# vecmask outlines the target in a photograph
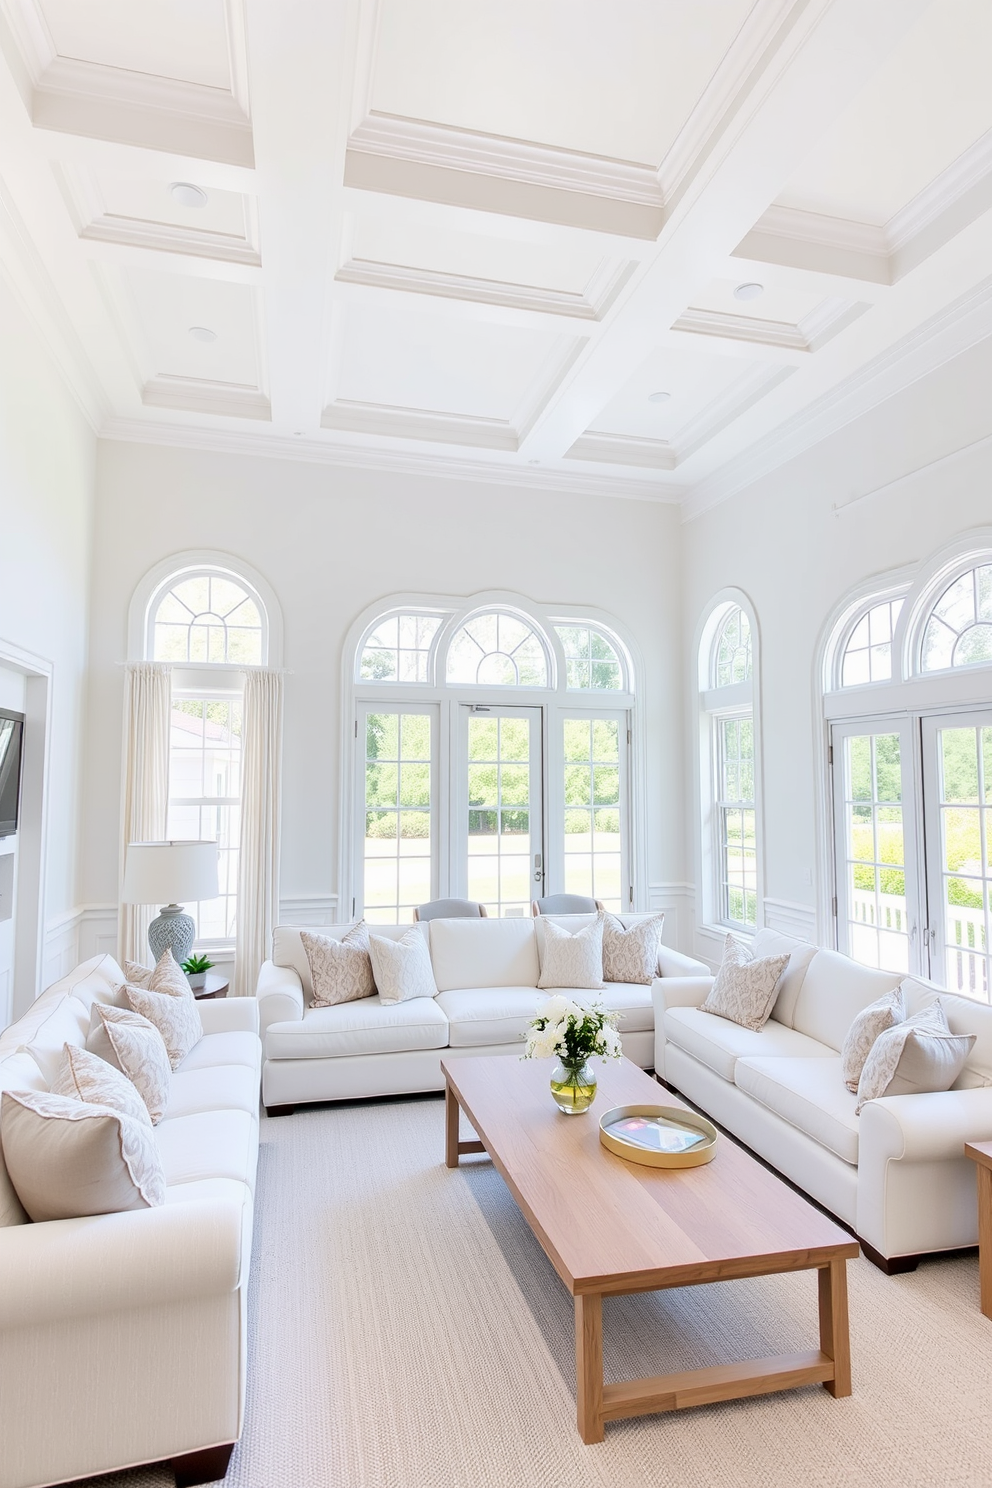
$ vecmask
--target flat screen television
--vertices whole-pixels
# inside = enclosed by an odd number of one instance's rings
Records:
[[[18,824],[24,714],[0,708],[0,838],[12,835],[17,831]]]

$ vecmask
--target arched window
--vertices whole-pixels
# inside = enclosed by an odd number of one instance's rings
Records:
[[[923,632],[920,669],[924,672],[992,663],[992,563],[972,568],[961,574],[945,589],[933,606]]]
[[[843,651],[841,667],[841,686],[846,687],[890,680],[893,674],[892,663],[892,643],[896,625],[904,602],[902,597],[873,605],[863,612],[852,628]]]
[[[204,571],[179,576],[174,584],[160,592],[151,612],[152,660],[175,663],[211,663],[221,665],[259,665],[264,661],[265,634],[259,601],[245,586],[226,573]]]
[[[628,647],[612,629],[589,616],[545,612],[518,596],[491,593],[468,600],[400,598],[353,629],[344,674],[354,679],[355,715],[345,745],[355,750],[354,830],[343,852],[342,880],[354,884],[352,912],[381,923],[409,920],[415,907],[433,897],[464,897],[482,902],[491,916],[529,915],[532,900],[557,891],[583,894],[617,912],[633,908],[630,757],[633,746],[633,669]]]
[[[555,628],[566,658],[566,685],[569,690],[621,690],[624,685],[623,667],[617,649],[602,630],[590,625],[557,625]]]
[[[549,669],[546,649],[536,630],[519,616],[501,612],[474,615],[454,636],[448,649],[446,677],[449,684],[544,688],[548,686]]]
[[[982,533],[980,544],[966,536],[912,574],[892,575],[884,589],[839,612],[824,652],[824,706],[833,819],[834,896],[832,906],[838,947],[862,962],[894,972],[926,975],[956,991],[989,1001],[992,987],[992,800],[992,533]],[[857,686],[856,698],[844,693]]]
[[[147,603],[144,628],[146,659],[169,663],[172,669],[167,836],[179,840],[212,840],[218,843],[219,897],[187,907],[197,922],[197,947],[220,950],[234,944],[236,929],[241,792],[243,668],[267,664],[269,646],[269,614],[257,588],[249,578],[223,563],[189,562],[158,579]]]
[[[702,629],[698,667],[701,687],[702,795],[702,844],[705,917],[709,922],[752,933],[758,926],[758,867],[756,761],[753,674],[754,668],[752,619],[741,603],[725,600],[712,610]]]

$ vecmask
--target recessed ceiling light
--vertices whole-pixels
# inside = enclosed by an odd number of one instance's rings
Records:
[[[217,340],[217,333],[213,330],[209,328],[201,326],[190,326],[188,333],[194,340],[203,343],[211,343]]]
[[[657,404],[662,404],[668,402],[672,395],[666,391],[657,391],[648,395],[648,401]]]
[[[174,201],[183,207],[199,209],[205,207],[208,200],[207,193],[201,188],[191,183],[183,182],[174,182],[169,187],[170,193]]]
[[[528,462],[529,465],[534,466],[538,466],[540,463],[540,459],[530,459]]]
[[[738,285],[733,291],[735,299],[739,301],[744,302],[755,300],[763,294],[765,288],[762,284],[755,282],[748,282]]]

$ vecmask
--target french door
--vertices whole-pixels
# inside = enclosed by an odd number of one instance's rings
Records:
[[[533,899],[544,894],[545,845],[543,713],[541,708],[478,704],[459,705],[454,716],[455,801],[451,816],[451,881],[455,895],[483,903],[490,917],[529,916]]]
[[[832,731],[837,889],[836,910],[839,947],[866,965],[926,975],[954,990],[989,1002],[992,977],[990,962],[990,833],[992,829],[992,709],[874,720],[869,724],[835,724]]]

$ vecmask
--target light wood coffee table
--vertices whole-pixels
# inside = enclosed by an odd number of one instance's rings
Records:
[[[610,1107],[633,1103],[681,1104],[653,1079],[626,1059],[602,1067],[596,1103],[587,1115],[565,1116],[553,1104],[549,1089],[550,1063],[499,1056],[445,1058],[448,1167],[456,1167],[463,1153],[487,1152],[574,1300],[578,1430],[585,1443],[602,1441],[606,1421],[820,1383],[835,1397],[851,1394],[846,1262],[859,1254],[853,1239],[725,1136],[713,1162],[693,1169],[662,1170],[628,1162],[604,1149],[599,1140],[598,1118]],[[603,1383],[602,1297],[801,1270],[818,1271],[819,1349],[610,1384]],[[460,1140],[459,1112],[463,1110],[480,1140]]]

